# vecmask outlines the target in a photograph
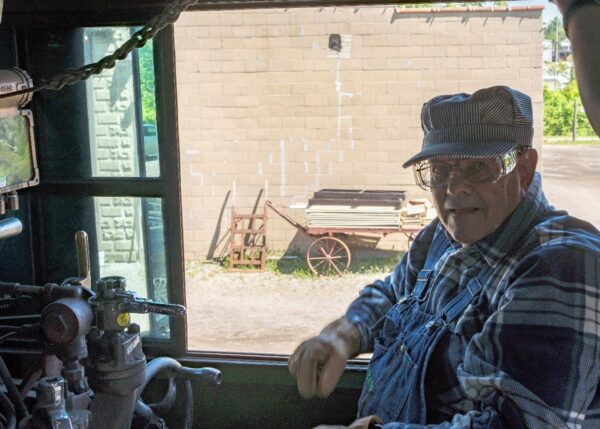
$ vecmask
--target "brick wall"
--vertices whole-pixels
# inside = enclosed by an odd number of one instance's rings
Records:
[[[92,172],[94,176],[111,177],[134,177],[139,175],[137,152],[134,85],[132,60],[131,56],[116,63],[115,67],[104,71],[86,82],[88,86],[88,112],[92,158]],[[131,262],[138,261],[140,256],[141,237],[140,222],[134,222],[135,216],[139,218],[140,200],[132,198],[96,198],[96,211],[99,227],[100,249],[106,262]],[[98,60],[111,53],[131,36],[129,28],[95,28],[85,30],[85,49],[86,63]]]
[[[510,85],[531,95],[534,103],[536,146],[541,146],[542,102],[542,10],[431,12],[408,13],[384,6],[205,12],[184,13],[175,25],[179,128],[186,259],[206,259],[218,255],[226,240],[232,203],[240,211],[252,211],[256,204],[261,210],[265,196],[303,224],[304,210],[293,206],[305,203],[315,190],[325,188],[380,189],[404,189],[414,196],[424,195],[413,183],[412,172],[401,168],[401,164],[421,147],[420,111],[422,103],[440,93],[469,92],[496,84]],[[272,213],[268,226],[269,248],[279,250],[306,245],[296,238],[296,230]],[[329,35],[341,34],[342,48],[339,52],[328,48]]]

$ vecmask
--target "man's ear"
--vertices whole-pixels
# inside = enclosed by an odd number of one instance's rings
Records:
[[[520,156],[520,158],[517,164],[517,168],[519,173],[521,188],[526,193],[533,179],[537,164],[538,160],[538,154],[537,150],[532,148]]]

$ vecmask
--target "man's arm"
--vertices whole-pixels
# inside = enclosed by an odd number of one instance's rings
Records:
[[[484,324],[481,332],[473,337],[468,344],[464,360],[458,368],[459,385],[468,399],[479,405],[475,410],[462,414],[456,414],[450,421],[427,426],[401,423],[386,423],[384,429],[464,429],[475,427],[500,429],[581,427],[600,380],[600,361],[598,357],[600,346],[600,247],[596,237],[588,249],[568,247],[560,244],[542,248],[521,261],[507,287],[495,295],[500,297],[495,311]]]
[[[594,5],[587,5],[574,12],[568,19],[568,33],[572,51],[579,90],[583,105],[589,121],[596,133],[600,135],[600,24],[600,6]],[[568,7],[575,0],[557,0],[555,2],[563,15]]]
[[[370,330],[382,318],[392,306],[398,302],[403,296],[410,294],[415,284],[418,272],[424,265],[431,242],[436,234],[442,234],[443,229],[437,218],[422,230],[418,234],[411,247],[391,274],[383,280],[378,280],[367,286],[360,292],[359,296],[348,308],[345,317],[355,325],[360,335],[360,352],[364,353],[373,351],[374,339],[378,332]]]
[[[301,343],[291,356],[288,363],[290,374],[297,379],[299,393],[305,398],[328,396],[334,389],[343,372],[348,359],[372,350],[375,333],[370,328],[379,319],[384,316],[390,307],[395,304],[405,292],[404,288],[406,283],[404,279],[407,275],[415,277],[425,258],[428,246],[439,222],[434,221],[418,234],[409,252],[407,252],[391,274],[383,280],[378,280],[364,288],[349,308],[345,315],[326,326],[320,334]]]
[[[364,288],[346,315],[334,321],[325,327],[320,334],[301,343],[296,349],[290,358],[288,364],[290,374],[297,379],[299,394],[306,399],[314,397],[326,397],[331,394],[343,372],[348,360],[367,350],[368,344],[373,342],[369,329],[372,319],[378,320],[394,302],[394,287],[392,281],[397,272],[402,273],[405,262],[406,257],[384,281],[378,281]]]

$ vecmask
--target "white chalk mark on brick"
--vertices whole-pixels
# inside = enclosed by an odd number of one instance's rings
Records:
[[[345,96],[346,97],[352,98],[354,94],[350,92],[346,92],[342,91],[342,84],[340,78],[340,61],[338,58],[336,66],[336,80],[335,84],[338,97],[337,127],[337,140],[339,141],[341,138],[342,120],[348,120],[351,125],[352,120],[351,116],[342,115],[343,100]]]
[[[286,181],[285,172],[286,174],[285,166],[286,168],[285,161],[285,144],[284,140],[280,140],[280,173],[281,177],[280,182],[280,195],[283,196],[285,195],[285,190]]]
[[[316,185],[317,187],[321,186],[319,184],[320,168],[320,154],[318,151],[316,154],[316,174],[315,172]]]

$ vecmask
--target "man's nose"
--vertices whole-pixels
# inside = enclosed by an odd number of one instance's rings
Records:
[[[460,172],[455,169],[453,169],[449,175],[447,181],[447,195],[456,195],[467,194],[471,193],[472,189],[472,185],[470,181],[463,176]]]

